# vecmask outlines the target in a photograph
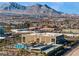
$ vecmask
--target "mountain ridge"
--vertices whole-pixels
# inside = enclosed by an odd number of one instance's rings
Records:
[[[21,12],[21,13],[23,12],[24,14],[37,14],[37,15],[40,14],[41,15],[42,14],[42,15],[46,15],[47,14],[47,15],[53,15],[53,14],[63,14],[61,12],[57,11],[54,9],[50,7],[46,3],[45,5],[41,5],[41,4],[35,4],[35,5],[31,5],[31,6],[25,6],[15,2],[9,2],[10,3],[4,4],[0,6],[0,11],[7,11],[10,13],[13,11],[14,13],[17,13],[18,12],[19,13]],[[17,12],[14,12],[14,11],[17,11]],[[20,12],[19,11],[20,11]],[[22,12],[21,11],[22,11]]]

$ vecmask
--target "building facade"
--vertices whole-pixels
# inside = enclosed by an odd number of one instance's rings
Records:
[[[28,43],[28,44],[36,42],[37,43],[45,43],[45,44],[53,42],[56,43],[57,40],[59,40],[63,39],[64,41],[64,36],[63,35],[59,35],[52,33],[33,33],[31,34],[22,34],[21,37],[21,42],[24,43]],[[60,38],[57,38],[58,37]]]

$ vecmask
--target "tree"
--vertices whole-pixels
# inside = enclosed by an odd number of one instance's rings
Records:
[[[11,28],[11,24],[7,24],[6,31],[6,32],[10,32],[12,27]]]
[[[29,21],[28,21],[24,23],[24,27],[28,28],[33,24]]]
[[[23,48],[19,50],[19,54],[22,55],[28,55],[30,52]]]

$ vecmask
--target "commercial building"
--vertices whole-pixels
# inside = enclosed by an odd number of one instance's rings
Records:
[[[30,33],[34,33],[36,31],[28,31],[28,29],[11,29],[11,32],[17,34],[23,34],[26,33],[24,34],[28,33],[26,34]]]
[[[24,43],[29,43],[27,44],[34,43],[45,43],[46,44],[52,42],[56,43],[57,40],[61,41],[59,40],[64,40],[64,36],[62,34],[56,33],[32,33],[30,34],[21,34],[21,42]],[[57,37],[58,37],[58,38],[57,39]]]
[[[64,49],[63,45],[57,44],[50,44],[43,46],[39,46],[31,48],[31,52],[38,53],[36,54],[41,54],[47,56],[56,56],[54,55],[58,56],[56,55],[62,55],[64,53]]]
[[[4,35],[5,31],[4,29],[3,26],[0,26],[0,40],[3,39],[5,39],[5,33]]]
[[[79,33],[79,29],[62,29],[62,32],[67,33]]]

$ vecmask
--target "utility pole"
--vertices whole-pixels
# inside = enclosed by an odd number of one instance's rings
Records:
[[[56,43],[56,34],[55,36],[55,45]]]

